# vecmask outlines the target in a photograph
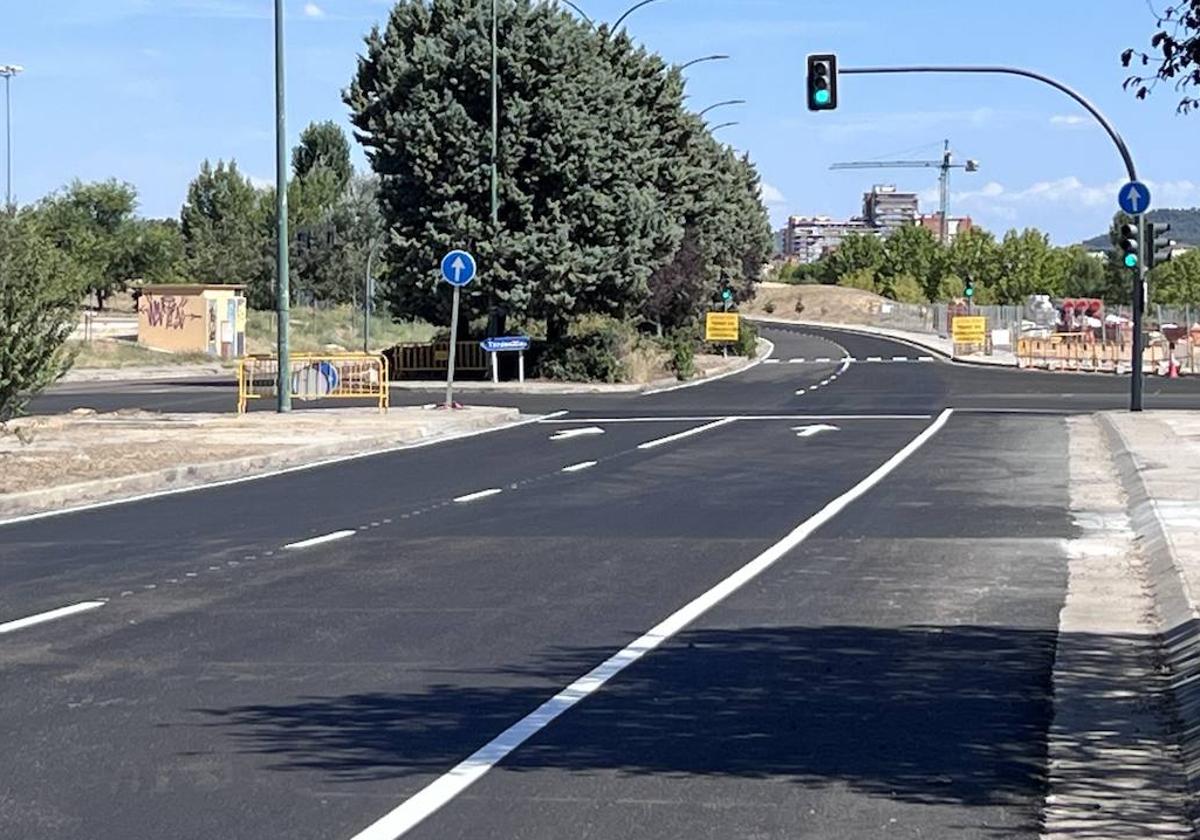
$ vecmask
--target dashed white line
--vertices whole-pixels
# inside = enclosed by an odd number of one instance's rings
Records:
[[[924,362],[933,362],[935,361],[934,357],[930,356],[919,356],[917,361]]]
[[[777,359],[766,359],[763,364],[770,365],[774,365],[781,364],[783,360]]]
[[[293,543],[283,546],[284,549],[293,550],[303,549],[330,542],[343,539],[355,535],[356,531],[350,530],[342,530],[336,532]]]
[[[797,396],[802,396],[806,394],[808,390],[809,389],[800,389],[795,392]]]
[[[883,362],[882,357],[874,356],[867,358],[867,362],[875,362],[873,363]]]
[[[501,494],[503,490],[498,488],[494,488],[462,496],[452,499],[456,503],[467,503],[479,500]]]
[[[839,375],[845,373],[849,368],[851,364],[854,360],[850,357],[847,357],[842,360],[841,366],[838,371]]]
[[[858,499],[870,491],[930,440],[948,421],[953,412],[948,409],[915,438],[852,488],[836,498],[774,545],[710,589],[682,607],[630,644],[572,683],[461,762],[352,838],[356,840],[397,840],[463,792],[531,738],[577,704],[598,691],[621,672],[674,637],[703,615],[758,577]]]
[[[596,461],[587,461],[563,468],[560,472],[567,473],[577,473],[594,467],[599,463]]]
[[[891,361],[898,362],[906,362],[910,359],[906,356],[894,356]]]
[[[788,363],[791,364],[802,364],[806,362],[806,358],[791,358]]]
[[[832,362],[832,359],[827,357],[816,358],[816,363],[828,363]]]
[[[582,428],[561,430],[557,432],[550,437],[550,441],[561,441],[581,437],[601,435],[605,434],[605,430],[596,426]]]
[[[716,428],[737,422],[737,417],[727,417],[677,434],[643,443],[638,446],[638,450],[649,450],[703,433]]]
[[[105,601],[85,601],[23,618],[14,620],[0,624],[0,634],[5,634],[72,615],[96,609],[105,605]]]

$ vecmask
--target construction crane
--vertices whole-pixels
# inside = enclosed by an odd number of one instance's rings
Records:
[[[955,163],[950,148],[949,139],[944,142],[944,153],[941,160],[927,161],[865,161],[836,163],[829,167],[833,170],[848,170],[886,168],[937,168],[941,170],[940,179],[940,240],[943,245],[948,244],[949,236],[948,214],[949,206],[950,171],[954,169],[963,169],[967,172],[977,172],[980,164],[975,160],[968,160],[964,163]]]

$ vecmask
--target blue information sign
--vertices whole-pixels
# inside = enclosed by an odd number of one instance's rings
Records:
[[[531,342],[530,338],[517,336],[518,337],[508,337],[490,338],[480,343],[482,348],[486,352],[515,352],[528,350],[530,346]]]
[[[462,250],[456,250],[446,254],[441,263],[441,272],[445,280],[452,285],[458,287],[466,287],[476,275],[476,262],[472,255]]]
[[[1130,215],[1137,215],[1145,213],[1151,205],[1151,194],[1149,189],[1143,182],[1133,181],[1121,187],[1118,196],[1118,203],[1121,210]]]

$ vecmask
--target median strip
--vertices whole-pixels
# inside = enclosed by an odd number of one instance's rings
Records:
[[[0,634],[5,634],[61,618],[95,609],[105,605],[105,601],[86,601],[0,624]]]
[[[644,443],[638,446],[638,450],[649,450],[681,440],[736,422],[738,418],[734,417],[728,417],[673,435]]]
[[[284,549],[291,550],[305,549],[311,547],[343,539],[354,535],[356,532],[352,530],[343,530],[293,543],[283,546]]]

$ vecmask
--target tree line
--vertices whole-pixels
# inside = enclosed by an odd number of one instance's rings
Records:
[[[1127,304],[1131,295],[1132,274],[1119,260],[1118,231],[1127,218],[1119,215],[1113,221],[1108,252],[1100,258],[1082,246],[1054,247],[1046,234],[1034,229],[1010,230],[1000,239],[985,229],[973,227],[958,235],[945,247],[929,229],[914,225],[902,227],[885,239],[869,234],[854,234],[844,239],[841,245],[813,264],[780,266],[775,277],[786,282],[830,284],[862,289],[905,303],[940,302],[962,297],[968,281],[972,284],[978,304],[1022,304],[1032,295],[1099,298],[1113,304]],[[1156,303],[1185,305],[1200,303],[1200,251],[1190,251],[1150,272],[1151,296]]]

